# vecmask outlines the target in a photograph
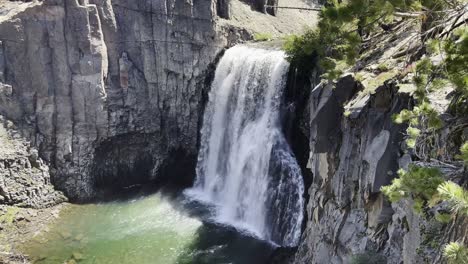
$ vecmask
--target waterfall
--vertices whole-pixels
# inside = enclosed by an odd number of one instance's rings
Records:
[[[267,50],[242,46],[236,46],[226,51],[217,68],[209,97],[209,101],[205,112],[203,127],[201,133],[201,148],[199,154],[197,168],[197,177],[193,188],[187,191],[188,195],[216,206],[216,221],[225,223],[282,246],[296,246],[300,236],[303,214],[303,197],[304,187],[300,169],[282,133],[280,121],[280,113],[281,101],[289,66],[282,51]]]

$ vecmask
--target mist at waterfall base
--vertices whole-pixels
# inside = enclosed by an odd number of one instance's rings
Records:
[[[280,113],[282,96],[285,86],[289,66],[282,51],[260,49],[244,46],[237,46],[227,50],[217,67],[204,116],[197,170],[197,177],[193,188],[186,191],[187,196],[215,206],[215,221],[233,226],[252,235],[280,246],[296,246],[299,240],[303,215],[303,199],[304,187],[300,169],[283,135],[280,122]]]

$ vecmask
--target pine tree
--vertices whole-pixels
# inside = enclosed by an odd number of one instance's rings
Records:
[[[448,202],[453,211],[457,214],[462,214],[468,217],[468,191],[462,187],[455,183],[450,181],[446,181],[440,185],[437,189],[441,199]]]
[[[448,244],[447,244],[444,249],[444,256],[449,264],[468,264],[468,249],[461,244],[461,243],[456,242],[452,242]]]
[[[414,208],[417,212],[422,213],[424,208],[436,193],[439,185],[444,181],[439,170],[435,168],[428,168],[410,165],[409,171],[399,170],[399,178],[394,179],[391,185],[381,187],[382,193],[388,197],[391,202],[397,202],[404,198],[412,197],[415,203]]]

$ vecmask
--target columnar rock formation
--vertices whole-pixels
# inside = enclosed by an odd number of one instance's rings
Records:
[[[1,52],[0,57],[2,82],[0,112],[16,123],[24,134],[38,147],[43,158],[53,166],[56,184],[73,198],[87,198],[93,196],[92,181],[95,148],[110,138],[124,135],[133,138],[146,138],[151,144],[141,142],[141,149],[127,149],[123,146],[122,156],[116,157],[118,168],[131,170],[150,154],[151,159],[141,171],[154,174],[165,164],[169,152],[181,149],[187,155],[195,155],[200,114],[202,110],[204,90],[202,86],[218,53],[228,44],[226,36],[213,21],[216,16],[216,1],[173,1],[47,0],[39,4],[35,4],[0,25]],[[101,160],[94,168],[97,173],[119,173],[102,166],[110,165]]]

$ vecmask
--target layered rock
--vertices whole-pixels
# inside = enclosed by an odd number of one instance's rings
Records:
[[[351,77],[341,78],[337,85],[320,85],[313,90],[311,96],[311,112],[310,158],[308,166],[314,175],[312,183],[308,191],[310,198],[307,207],[308,219],[301,244],[296,255],[295,263],[349,263],[352,256],[366,252],[384,252],[388,257],[389,263],[398,263],[405,257],[415,260],[411,256],[419,245],[417,240],[412,239],[412,232],[419,233],[413,226],[418,226],[418,216],[414,215],[410,208],[393,209],[380,192],[380,187],[388,184],[394,178],[399,167],[398,160],[402,157],[400,146],[403,139],[404,126],[393,124],[391,116],[410,104],[409,94],[398,93],[394,85],[388,84],[381,86],[372,94],[362,90],[362,86]]]
[[[66,200],[65,196],[61,193],[55,190],[51,184],[48,166],[39,158],[37,150],[30,147],[28,143],[15,131],[12,123],[0,116],[0,205],[12,205],[20,207],[35,208],[40,208],[49,207],[62,202]]]
[[[94,162],[94,150],[108,138],[130,134],[144,136],[151,133],[153,149],[149,149],[152,168],[143,169],[157,171],[172,150],[180,148],[193,156],[196,152],[199,121],[203,103],[205,77],[219,52],[228,44],[221,30],[217,31],[215,22],[216,9],[214,1],[109,1],[49,1],[34,5],[0,25],[4,83],[8,84],[12,92],[2,92],[0,111],[16,123],[38,148],[45,160],[53,165],[56,185],[73,198],[88,198],[94,195],[92,167],[99,171],[100,166],[107,166],[105,161]],[[138,163],[139,151],[137,146],[125,158],[130,167]],[[138,183],[130,179],[128,183]]]
[[[413,199],[408,198],[396,203],[390,204],[380,191],[381,186],[388,185],[396,177],[398,168],[407,169],[410,162],[418,165],[440,168],[447,179],[463,183],[463,178],[467,176],[462,165],[454,161],[457,150],[453,143],[467,137],[454,131],[460,128],[460,124],[467,121],[444,117],[446,126],[434,136],[434,140],[422,140],[416,150],[408,150],[405,144],[406,126],[397,124],[392,121],[392,116],[404,109],[411,108],[413,104],[411,90],[400,89],[391,77],[373,91],[349,74],[335,84],[320,84],[312,90],[309,101],[310,151],[307,168],[312,172],[312,181],[308,191],[307,217],[301,243],[295,255],[294,263],[351,263],[358,258],[387,263],[437,263],[441,261],[442,255],[439,246],[451,241],[466,241],[467,235],[464,229],[467,220],[457,218],[451,225],[445,225],[434,219],[436,211],[445,212],[449,211],[445,203],[431,209],[426,215],[415,212]],[[447,95],[450,89],[446,87],[445,92],[440,92],[434,100],[439,103],[439,112],[444,113],[449,103]],[[429,151],[438,153],[440,160],[426,159]],[[413,157],[422,161],[412,161]]]

